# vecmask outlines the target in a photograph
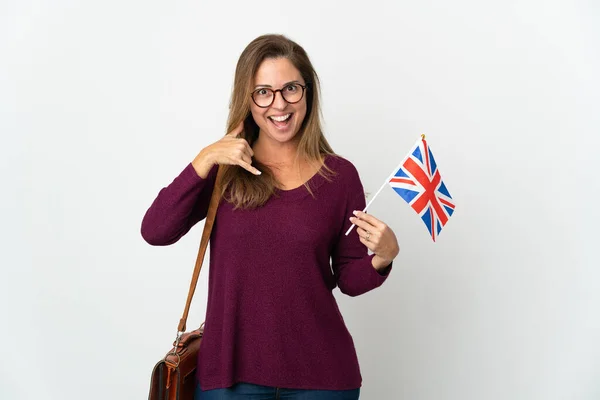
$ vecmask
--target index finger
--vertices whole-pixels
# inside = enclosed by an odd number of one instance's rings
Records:
[[[376,227],[380,228],[381,230],[385,224],[381,221],[371,215],[361,211],[354,211],[353,214],[360,219],[365,221]]]

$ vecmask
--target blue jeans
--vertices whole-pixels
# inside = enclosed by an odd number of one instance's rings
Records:
[[[360,388],[348,390],[320,390],[298,389],[290,389],[264,386],[246,383],[238,383],[228,388],[218,389],[203,391],[198,383],[195,392],[194,400],[359,400]]]

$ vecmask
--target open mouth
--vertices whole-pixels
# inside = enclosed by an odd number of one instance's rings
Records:
[[[291,120],[293,113],[291,113],[281,116],[269,116],[268,119],[278,128],[284,128],[288,126]]]

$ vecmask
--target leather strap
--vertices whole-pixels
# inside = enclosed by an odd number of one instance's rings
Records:
[[[178,332],[185,332],[187,320],[192,299],[194,294],[207,247],[211,234],[218,206],[220,201],[221,183],[223,168],[218,167],[217,174],[214,187],[209,205],[199,249],[196,261],[183,315],[178,326]]]

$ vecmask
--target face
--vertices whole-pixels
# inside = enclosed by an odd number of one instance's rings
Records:
[[[261,140],[268,140],[284,144],[295,140],[306,114],[306,91],[298,103],[290,104],[284,99],[281,92],[276,92],[273,102],[269,107],[261,108],[251,100],[251,112],[254,120],[259,127]],[[293,99],[294,84],[306,85],[298,69],[286,58],[265,59],[258,69],[254,81],[254,90],[263,88],[275,90],[282,89],[286,98]],[[267,91],[260,91],[257,96],[264,95]],[[302,91],[302,87],[296,86],[296,89]]]

